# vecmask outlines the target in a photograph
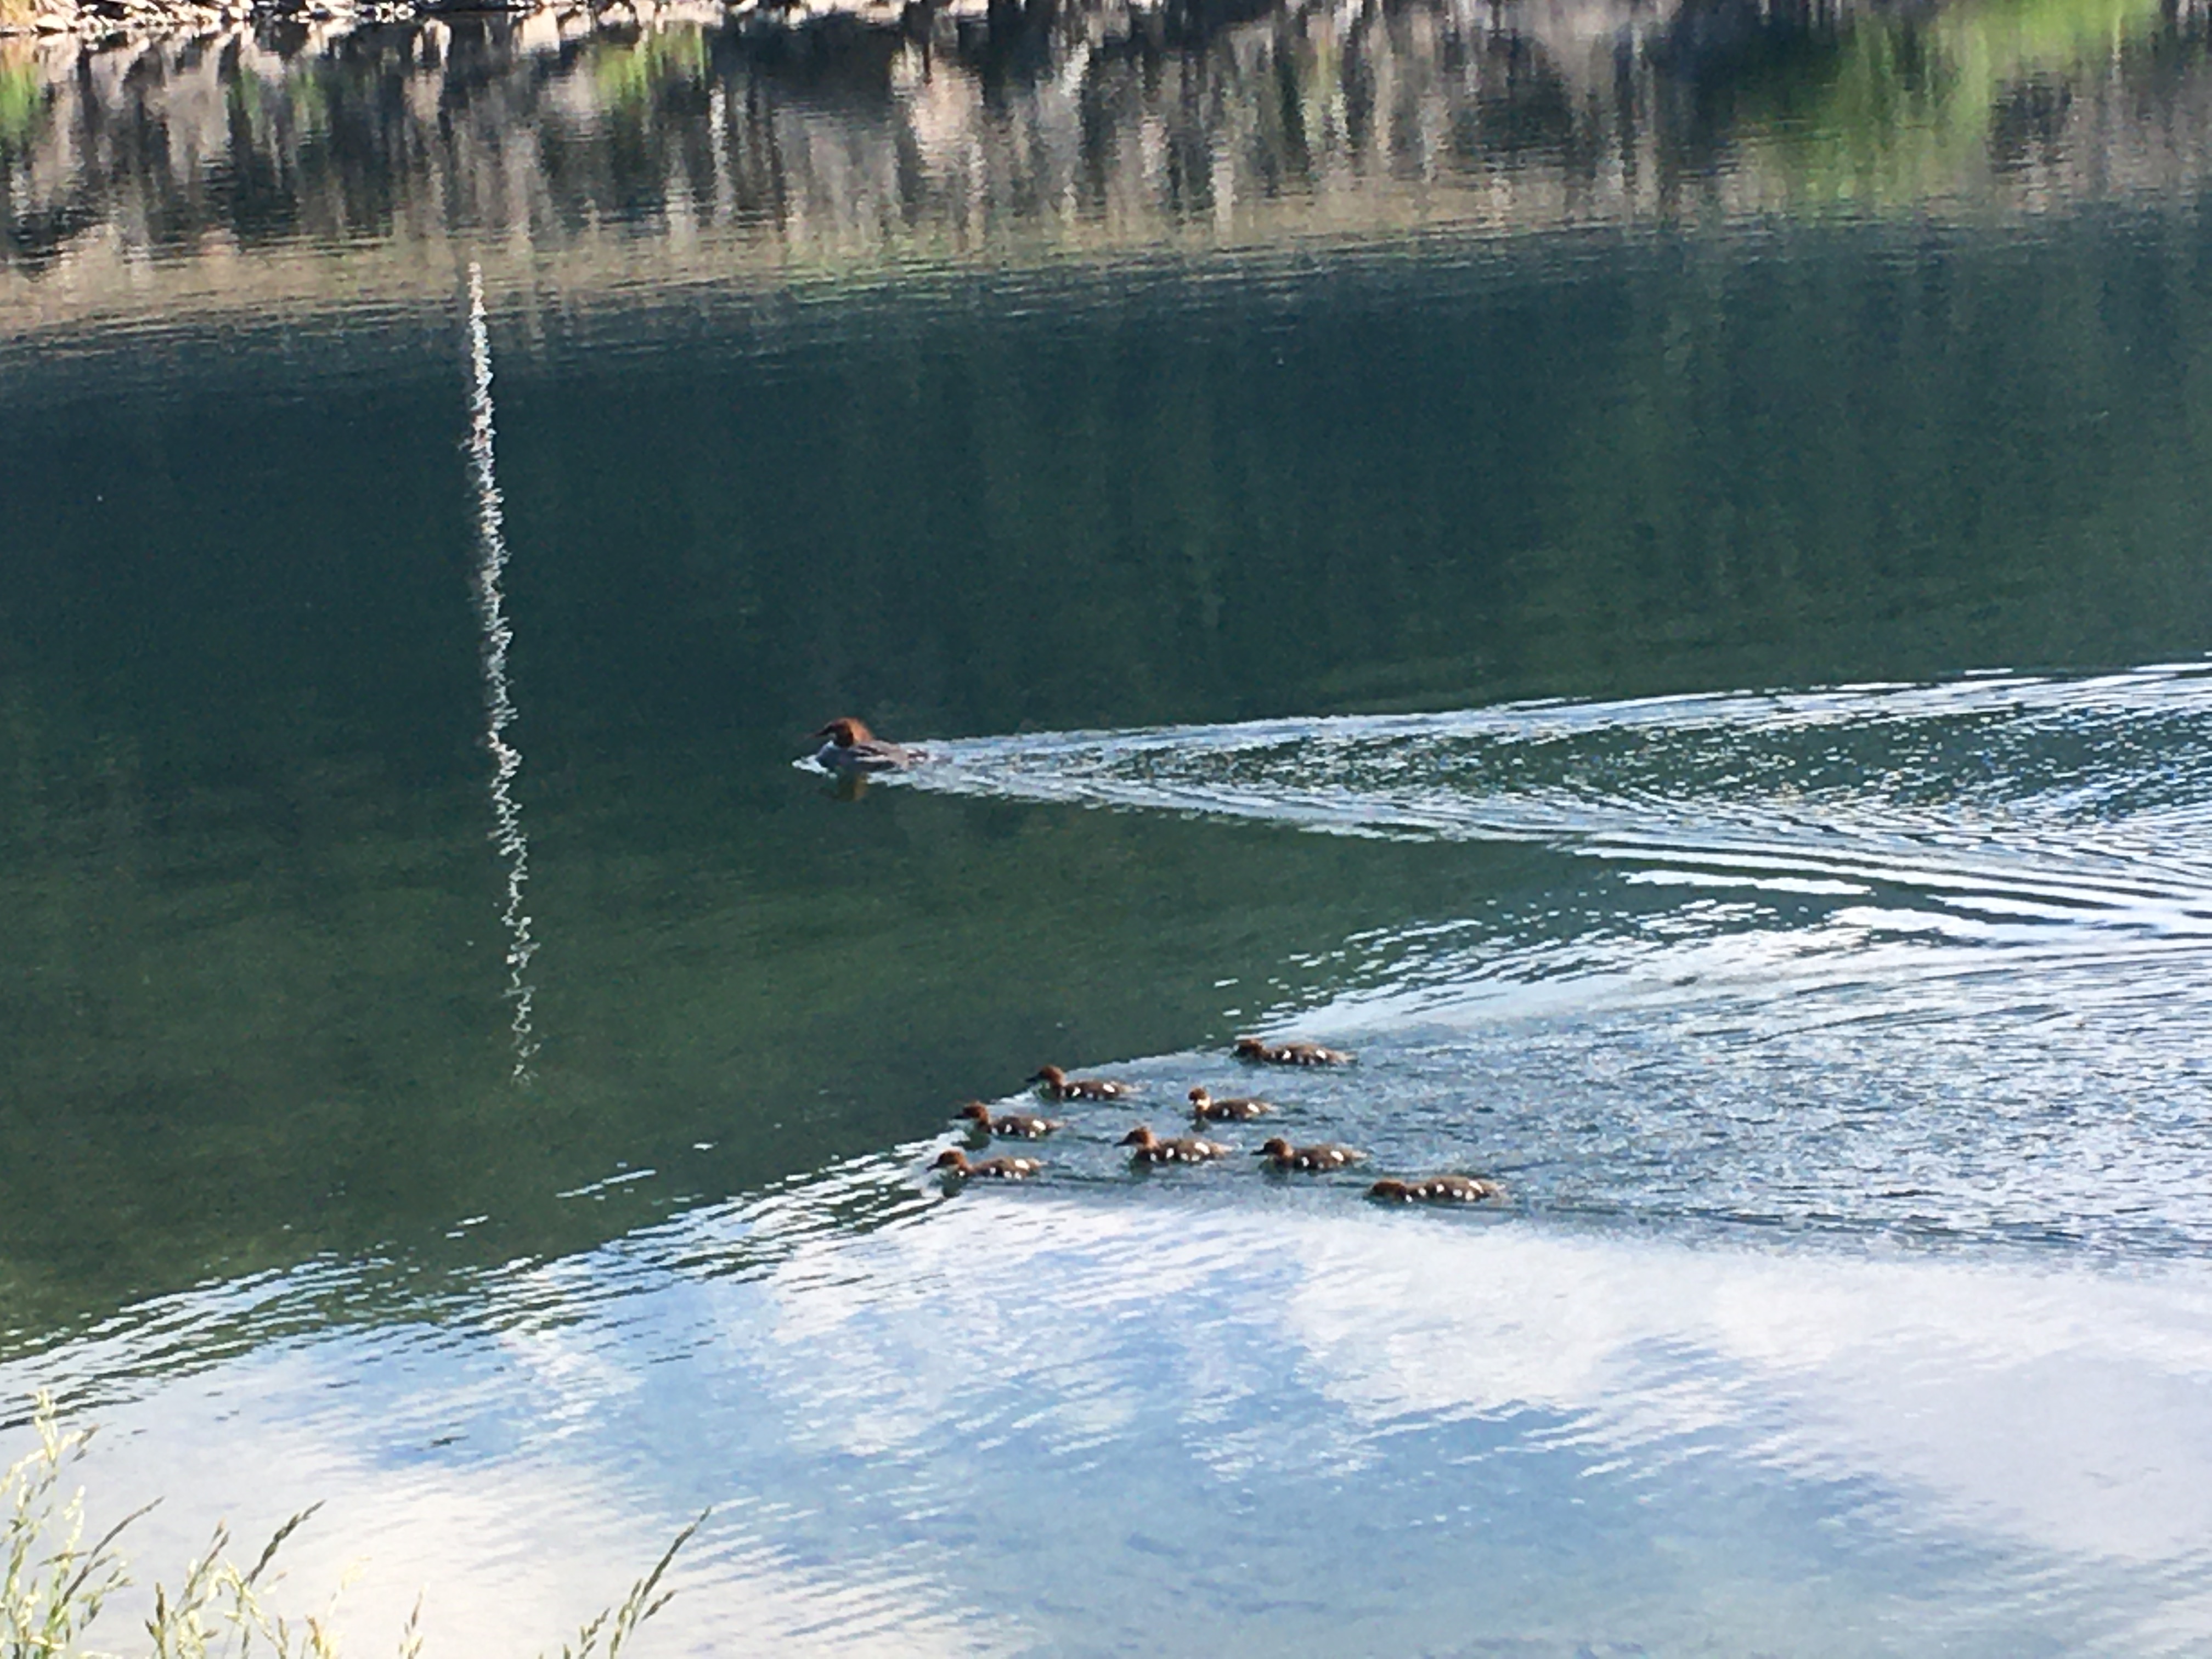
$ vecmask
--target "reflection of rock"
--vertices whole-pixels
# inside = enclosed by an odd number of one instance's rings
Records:
[[[1499,229],[1775,210],[1841,198],[1863,205],[1990,198],[2023,210],[2089,191],[2164,187],[2202,178],[2209,157],[2203,12],[2145,10],[2119,30],[2022,41],[1970,6],[1907,16],[1742,1],[1409,0],[1383,7],[1292,3],[1244,21],[1241,0],[1159,6],[954,3],[932,10],[726,12],[719,3],[639,4],[614,13],[567,9],[376,27],[313,19],[84,49],[68,39],[8,43],[0,118],[6,268],[20,278],[63,261],[126,263],[158,252],[308,240],[404,252],[467,229],[553,251],[607,223],[729,243],[728,259],[851,261],[1014,240],[1069,249],[1371,232],[1445,222]]]

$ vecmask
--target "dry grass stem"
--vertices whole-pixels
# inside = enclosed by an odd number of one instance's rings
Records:
[[[0,1659],[123,1659],[123,1656],[87,1646],[87,1634],[114,1594],[132,1583],[119,1540],[153,1504],[126,1516],[86,1545],[85,1492],[63,1490],[65,1471],[83,1457],[94,1430],[62,1430],[51,1397],[36,1396],[33,1422],[38,1443],[0,1476],[0,1511],[6,1522],[0,1540]],[[174,1589],[156,1581],[145,1626],[145,1659],[341,1659],[328,1609],[295,1623],[270,1611],[261,1599],[283,1577],[271,1571],[284,1545],[322,1507],[317,1504],[290,1516],[270,1536],[248,1569],[229,1559],[231,1535],[226,1525],[215,1528],[204,1553],[189,1563]],[[704,1512],[682,1529],[622,1602],[586,1623],[561,1659],[617,1659],[642,1626],[665,1607],[672,1593],[661,1585],[678,1553],[708,1518]],[[424,1640],[419,1598],[398,1635],[398,1659],[422,1659]]]

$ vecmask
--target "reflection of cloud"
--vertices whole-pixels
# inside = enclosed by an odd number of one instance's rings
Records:
[[[354,1397],[315,1353],[252,1359],[228,1371],[219,1389],[178,1389],[149,1405],[108,1414],[83,1476],[105,1514],[158,1496],[166,1501],[129,1534],[139,1587],[174,1579],[218,1515],[231,1525],[235,1553],[248,1555],[293,1510],[320,1499],[325,1507],[285,1546],[275,1606],[286,1612],[316,1611],[341,1583],[336,1632],[342,1652],[386,1652],[419,1595],[429,1651],[485,1658],[541,1652],[623,1596],[690,1516],[624,1489],[609,1473],[537,1455],[459,1464],[433,1462],[427,1445],[483,1401],[447,1387],[408,1401],[396,1419],[346,1414]],[[890,1642],[902,1655],[978,1654],[1010,1647],[1006,1623],[952,1607],[942,1586],[895,1562],[842,1565],[832,1573],[796,1560],[770,1540],[775,1512],[742,1503],[723,1507],[684,1551],[666,1581],[678,1593],[638,1645],[650,1654],[805,1656],[868,1650]],[[587,1366],[566,1375],[594,1388],[605,1374]],[[108,1616],[119,1628],[134,1613],[120,1604]]]
[[[1997,1631],[2121,1631],[2125,1648],[2212,1638],[2212,1611],[2195,1587],[2212,1561],[2212,1274],[2196,1264],[2135,1276],[2009,1261],[1711,1247],[1562,1232],[1514,1218],[1372,1212],[1310,1184],[1237,1206],[1199,1204],[1166,1182],[1150,1202],[977,1191],[861,1234],[802,1228],[779,1255],[759,1255],[759,1211],[707,1212],[593,1255],[512,1274],[461,1338],[396,1332],[303,1352],[252,1356],[123,1413],[92,1486],[109,1502],[167,1492],[176,1522],[228,1509],[246,1537],[312,1497],[332,1500],[295,1558],[294,1583],[318,1586],[367,1557],[350,1628],[379,1631],[425,1585],[433,1632],[464,1652],[578,1617],[617,1595],[696,1504],[719,1502],[655,1651],[904,1651],[1050,1645],[1065,1632],[1142,1645],[1146,1607],[1125,1607],[1123,1573],[1179,1601],[1175,1652],[1246,1627],[1245,1585],[1296,1586],[1380,1537],[1406,1644],[1418,1650],[1510,1580],[1522,1601],[1462,1638],[1555,1628],[1608,1596],[1610,1630],[1748,1651],[1875,1599],[1879,1619],[1939,1614],[1994,1653]],[[1227,1525],[1218,1551],[1183,1557],[1175,1542]],[[749,1249],[750,1275],[692,1277]],[[2027,1583],[2075,1625],[2017,1603]],[[195,1540],[160,1536],[165,1561]]]
[[[1934,1524],[2003,1535],[2060,1555],[2154,1563],[2201,1552],[2212,1536],[2212,1284],[2179,1271],[2145,1279],[1983,1264],[1636,1244],[1508,1226],[1460,1227],[1428,1217],[1146,1212],[1023,1201],[949,1206],[927,1225],[822,1248],[835,1261],[796,1262],[769,1279],[784,1384],[822,1401],[817,1432],[852,1450],[875,1453],[957,1429],[981,1378],[1018,1377],[1039,1392],[1039,1430],[1087,1439],[1095,1401],[1163,1389],[1202,1422],[1211,1401],[1261,1395],[1295,1373],[1347,1414],[1321,1435],[1345,1458],[1380,1455],[1381,1431],[1408,1417],[1534,1412],[1569,1424],[1547,1437],[1648,1474],[1692,1442],[1718,1437],[1732,1454],[1815,1481],[1873,1479],[1896,1489]],[[1310,1460],[1318,1442],[1310,1433],[1285,1455]],[[1086,1402],[1073,1418],[1053,1409],[1062,1396]]]
[[[1666,1447],[1716,1430],[1734,1431],[1758,1459],[1815,1480],[1871,1477],[1908,1492],[1948,1525],[2002,1531],[2045,1551],[2151,1563],[2203,1552],[2212,1537],[2212,1417],[2203,1407],[2212,1376],[2212,1286],[2196,1275],[2143,1279],[1934,1262],[1632,1246],[1501,1227],[1425,1237],[1413,1262],[1395,1218],[1370,1226],[1318,1228],[1297,1251],[1310,1267],[1285,1309],[1286,1324],[1336,1400],[1372,1422],[1417,1413],[1499,1413],[1534,1407],[1572,1419],[1571,1441],[1637,1462],[1664,1458]]]

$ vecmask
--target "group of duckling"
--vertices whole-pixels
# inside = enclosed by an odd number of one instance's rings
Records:
[[[817,768],[849,782],[872,774],[904,770],[933,759],[927,751],[879,738],[862,720],[841,716],[811,735],[821,744],[811,758]],[[1367,1192],[1370,1199],[1396,1202],[1473,1203],[1500,1196],[1500,1188],[1479,1177],[1456,1173],[1376,1180]],[[1139,1124],[1120,1140],[1138,1166],[1202,1163],[1231,1156],[1236,1149],[1199,1135],[1160,1139],[1148,1124]],[[1364,1152],[1333,1142],[1299,1146],[1280,1136],[1270,1138],[1253,1153],[1281,1172],[1339,1170],[1366,1160]],[[1268,1042],[1248,1036],[1235,1042],[1236,1057],[1256,1064],[1295,1066],[1336,1066],[1352,1064],[1353,1055],[1306,1041]],[[1070,1077],[1057,1066],[1047,1066],[1028,1080],[1045,1098],[1056,1102],[1119,1102],[1138,1092],[1135,1085],[1115,1079]],[[957,1147],[944,1151],[933,1166],[951,1179],[1024,1180],[1039,1172],[1044,1160],[1011,1154],[973,1161]],[[1036,1140],[1066,1127],[1066,1121],[1023,1113],[994,1113],[982,1102],[969,1102],[958,1113],[982,1135]],[[1194,1125],[1250,1121],[1274,1112],[1272,1103],[1253,1097],[1215,1098],[1202,1086],[1187,1091]]]
[[[1370,1199],[1405,1203],[1476,1203],[1502,1195],[1498,1186],[1480,1177],[1453,1173],[1376,1180],[1367,1192]],[[1233,1155],[1237,1149],[1199,1134],[1163,1139],[1141,1122],[1120,1139],[1136,1166],[1206,1163]],[[1366,1154],[1350,1146],[1328,1142],[1301,1146],[1276,1135],[1252,1152],[1274,1170],[1288,1173],[1340,1170],[1365,1161]],[[1137,1085],[1118,1079],[1071,1077],[1056,1066],[1046,1066],[1027,1081],[1046,1099],[1058,1103],[1119,1103],[1139,1093]],[[1293,1066],[1337,1066],[1352,1064],[1354,1055],[1312,1042],[1242,1037],[1234,1045],[1236,1057],[1255,1064]],[[1036,1140],[1067,1127],[1066,1120],[1018,1112],[995,1112],[982,1102],[969,1102],[958,1113],[980,1135]],[[1035,1176],[1045,1162],[1035,1157],[1006,1155],[974,1160],[957,1146],[943,1152],[932,1166],[952,1179],[1021,1180]],[[1274,1113],[1273,1103],[1257,1097],[1216,1098],[1202,1085],[1187,1091],[1194,1125],[1251,1121]]]

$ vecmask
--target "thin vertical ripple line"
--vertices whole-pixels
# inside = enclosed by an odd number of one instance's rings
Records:
[[[534,989],[526,975],[538,947],[524,904],[528,875],[528,846],[513,786],[521,767],[521,753],[505,738],[516,714],[507,669],[514,631],[506,616],[501,580],[510,555],[504,536],[502,501],[495,467],[491,358],[480,264],[472,262],[469,270],[470,340],[472,383],[470,404],[469,468],[477,501],[478,558],[475,571],[475,596],[482,634],[481,659],[486,719],[485,744],[495,762],[489,792],[494,821],[489,838],[506,863],[506,900],[501,919],[507,935],[506,998],[513,1006],[511,1025],[515,1058],[511,1077],[518,1084],[530,1079],[529,1062],[539,1049],[532,1023]]]

